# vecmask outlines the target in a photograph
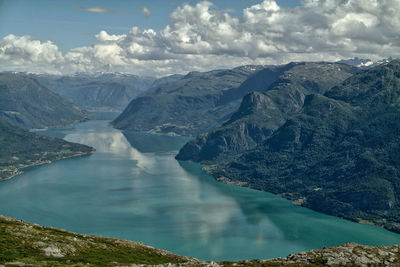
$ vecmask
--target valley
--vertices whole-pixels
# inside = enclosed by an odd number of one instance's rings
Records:
[[[232,69],[172,76],[148,81],[149,89],[119,98],[117,91],[120,87],[102,76],[56,77],[39,77],[18,73],[4,73],[4,88],[35,108],[35,103],[50,107],[54,100],[46,101],[46,94],[83,115],[80,120],[68,121],[70,113],[53,111],[33,116],[44,119],[30,121],[18,101],[0,103],[0,110],[17,110],[13,119],[4,116],[0,121],[1,179],[15,178],[0,183],[0,203],[7,203],[6,199],[18,197],[17,202],[0,206],[3,215],[67,229],[78,233],[128,239],[198,259],[173,256],[159,262],[187,261],[189,265],[209,264],[203,261],[217,260],[221,266],[231,266],[231,261],[250,260],[233,264],[254,265],[256,258],[267,259],[352,242],[363,245],[343,245],[351,252],[355,247],[372,256],[378,248],[363,247],[398,244],[398,235],[368,224],[379,225],[397,233],[396,144],[397,77],[399,62],[393,61],[365,70],[340,63],[304,62],[273,66],[245,66]],[[319,263],[313,251],[296,257],[262,262],[267,265],[277,263]],[[66,80],[64,91],[73,83],[77,84],[76,91],[88,94],[78,96],[89,101],[85,103],[69,95],[67,100],[53,93]],[[41,258],[40,246],[32,245],[36,250],[28,261],[50,263],[56,260],[52,255]],[[21,94],[19,89],[38,88],[40,94]],[[362,223],[355,223],[309,210],[303,207]],[[148,120],[148,114],[163,114],[155,120]],[[114,247],[116,253],[125,253],[125,247]],[[39,79],[46,79],[51,91],[41,83]],[[325,256],[332,261],[341,261],[334,256]],[[89,195],[100,201],[96,204],[90,200]],[[330,248],[327,255],[335,254],[335,248]],[[164,104],[151,104],[156,98]],[[88,257],[86,263],[97,265]],[[34,130],[36,124],[45,130]],[[22,260],[17,256],[6,260]],[[87,89],[90,83],[97,90]],[[137,222],[131,226],[126,219]],[[38,168],[34,166],[54,162]],[[51,121],[64,121],[56,125]],[[231,236],[231,232],[242,233]]]
[[[55,1],[0,0],[0,267],[94,266],[98,267],[193,266],[215,267],[252,266],[400,266],[400,0],[339,1],[325,0],[185,0],[161,1],[90,0]]]
[[[3,215],[42,225],[66,229],[76,233],[132,240],[177,254],[208,261],[236,261],[282,257],[308,250],[340,245],[349,242],[373,246],[397,244],[400,240],[399,235],[379,227],[356,223],[293,205],[290,201],[270,193],[220,183],[202,171],[202,166],[187,162],[178,162],[174,158],[178,150],[189,138],[133,132],[128,133],[112,128],[107,120],[92,120],[74,126],[41,131],[40,135],[63,136],[67,142],[80,143],[95,148],[96,152],[89,156],[68,159],[29,169],[23,174],[0,183],[0,210]],[[39,244],[33,246],[35,257],[50,261],[58,260],[40,252],[55,242],[49,241],[48,246]],[[65,245],[60,244],[59,248],[70,256],[58,259],[62,261],[74,258],[68,251],[70,242],[79,251],[84,248],[70,240]],[[108,250],[116,254],[109,253],[105,260],[124,255],[125,247],[116,247]],[[93,244],[95,251],[103,245]],[[75,254],[80,261],[86,259]]]

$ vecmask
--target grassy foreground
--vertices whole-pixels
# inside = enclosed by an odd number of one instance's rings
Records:
[[[335,247],[303,252],[283,258],[264,260],[256,260],[236,262],[225,261],[220,263],[200,261],[196,259],[177,255],[163,250],[159,250],[137,242],[119,239],[78,234],[51,227],[44,227],[0,215],[0,266],[82,266],[179,266],[208,266],[212,267],[227,266],[400,266],[400,254],[399,245],[375,247],[366,246],[350,243]]]
[[[196,265],[198,261],[191,258],[179,256],[163,250],[158,250],[140,243],[119,239],[84,235],[74,233],[59,229],[48,227],[43,227],[38,225],[16,220],[8,217],[0,216],[0,264],[5,265],[24,266],[30,264],[42,266],[123,266],[134,264],[145,264],[184,263],[192,265]]]

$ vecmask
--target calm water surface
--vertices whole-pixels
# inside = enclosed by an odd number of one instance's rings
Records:
[[[351,241],[371,245],[385,245],[400,243],[400,236],[377,227],[358,224],[318,213],[293,205],[288,201],[268,193],[218,183],[202,171],[200,165],[175,161],[174,156],[187,139],[183,137],[172,137],[134,133],[124,133],[109,126],[107,121],[91,121],[68,128],[48,130],[45,134],[64,138],[69,141],[87,144],[96,148],[97,152],[90,156],[65,160],[27,170],[25,174],[7,181],[0,182],[0,213],[9,216],[45,225],[64,228],[75,232],[123,238],[141,242],[177,253],[206,260],[237,260],[257,258],[268,258],[286,256],[290,253],[336,245]]]

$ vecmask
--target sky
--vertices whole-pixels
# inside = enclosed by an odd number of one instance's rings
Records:
[[[354,57],[377,59],[400,56],[400,0],[247,0],[212,0],[208,1],[182,0],[112,0],[0,0],[0,71],[23,71],[43,73],[69,74],[76,72],[87,72],[112,71],[155,76],[232,67],[250,64],[281,64],[293,61],[332,61]]]

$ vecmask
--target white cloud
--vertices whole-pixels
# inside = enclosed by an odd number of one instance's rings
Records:
[[[63,54],[59,51],[57,46],[50,41],[43,41],[35,40],[29,36],[16,36],[11,34],[4,37],[0,42],[0,69],[5,70],[15,70],[19,71],[30,70],[50,72],[58,72],[53,67],[60,68],[65,62]]]
[[[49,41],[38,41],[26,36],[8,35],[0,41],[0,68],[5,69],[9,66],[37,70],[34,63],[39,63],[43,72],[46,68],[63,72],[107,70],[159,75],[197,70],[202,70],[248,64],[283,63],[294,60],[333,60],[356,56],[375,59],[383,57],[400,55],[400,36],[398,32],[400,25],[400,0],[368,0],[364,1],[352,0],[305,0],[301,6],[292,9],[279,7],[274,0],[266,0],[258,4],[244,9],[241,16],[233,17],[227,12],[216,10],[211,2],[203,1],[194,5],[184,4],[178,7],[170,14],[171,22],[159,31],[134,27],[127,34],[115,35],[102,31],[96,35],[96,40],[91,46],[74,48],[62,55],[55,44]]]

